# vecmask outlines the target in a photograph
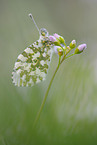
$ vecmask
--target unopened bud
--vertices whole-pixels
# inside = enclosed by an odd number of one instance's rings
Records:
[[[71,49],[68,45],[67,48],[68,50],[72,50]]]
[[[58,40],[53,43],[57,46],[60,46],[60,41]]]
[[[54,37],[54,36],[50,35],[49,38],[51,42],[54,42],[58,40]]]
[[[70,46],[71,50],[72,49],[76,47],[76,40],[72,40],[69,46]]]
[[[56,33],[55,32],[54,37],[56,38],[61,42],[59,43],[64,43],[65,42],[64,38]]]
[[[59,38],[60,36],[60,34],[59,36],[56,32],[54,35],[55,38]]]
[[[60,37],[59,38],[60,43],[65,43],[65,41],[63,37],[62,36]]]
[[[58,55],[61,56],[63,55],[63,50],[60,46],[60,48],[58,48]]]
[[[87,45],[86,44],[82,44],[78,46],[75,50],[75,54],[78,54],[83,52],[83,50],[87,48]]]
[[[60,46],[60,41],[54,36],[50,35],[49,38],[50,41],[54,43],[54,45],[59,46]]]

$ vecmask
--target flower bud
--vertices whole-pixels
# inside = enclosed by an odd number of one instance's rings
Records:
[[[70,52],[71,48],[68,46],[67,45],[66,54]]]
[[[59,38],[60,43],[65,43],[65,41],[63,37],[62,36],[60,37]]]
[[[60,34],[59,36],[56,32],[54,35],[55,38],[59,38],[60,36]]]
[[[61,56],[63,55],[63,49],[61,47],[57,49],[58,51],[58,55]]]
[[[72,40],[69,46],[70,46],[71,50],[72,49],[76,47],[76,40]]]
[[[49,37],[50,41],[54,42],[58,40],[53,36],[51,34]]]
[[[60,46],[60,41],[54,36],[50,35],[49,37],[50,41],[54,43],[56,46]]]
[[[57,46],[60,46],[60,41],[58,40],[53,43]]]
[[[68,45],[67,48],[68,50],[72,50],[71,49]]]
[[[79,53],[83,52],[83,50],[87,48],[87,45],[86,44],[82,44],[78,46],[75,50],[75,54],[79,54]]]
[[[59,46],[54,46],[54,49],[55,53],[59,55],[60,56],[64,55],[63,54],[63,49]]]
[[[59,43],[64,43],[65,42],[64,38],[56,33],[55,32],[54,37],[56,38],[61,42]]]

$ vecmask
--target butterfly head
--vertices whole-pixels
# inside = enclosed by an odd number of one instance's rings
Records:
[[[46,37],[48,37],[49,33],[48,32],[45,28],[41,28],[40,31],[41,36]]]

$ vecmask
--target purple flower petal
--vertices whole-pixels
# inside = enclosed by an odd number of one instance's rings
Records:
[[[50,41],[54,42],[57,41],[55,37],[51,35],[49,37]]]
[[[80,52],[87,48],[87,45],[86,44],[82,44],[78,46],[78,48]]]
[[[60,34],[59,36],[56,32],[54,35],[55,38],[59,38],[60,36]]]
[[[76,44],[76,40],[72,40],[72,44]]]

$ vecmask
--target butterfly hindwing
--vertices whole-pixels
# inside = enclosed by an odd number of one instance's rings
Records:
[[[52,54],[52,49],[50,44],[49,43],[48,39],[43,40],[39,39],[39,40],[35,42],[24,50],[23,53],[21,53],[18,57],[16,62],[15,63],[15,64],[12,75],[13,83],[18,86],[32,86],[37,83],[42,82],[40,81],[45,80],[46,75],[48,71],[49,66]]]

